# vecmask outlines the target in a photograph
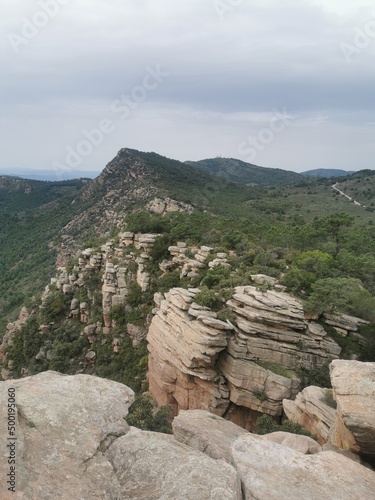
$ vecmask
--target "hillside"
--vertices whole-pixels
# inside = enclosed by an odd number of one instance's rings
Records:
[[[324,169],[320,168],[322,169],[315,169],[303,172],[301,172],[301,175],[305,177],[320,177],[327,178],[344,176],[349,175],[354,173],[354,171],[347,171],[339,169]]]
[[[86,182],[82,180],[54,183],[16,179],[7,177],[0,177],[0,328],[4,329],[6,320],[12,313],[16,313],[19,306],[35,292],[42,289],[53,272],[56,261],[57,249],[60,243],[59,236],[61,229],[74,215],[78,206],[71,204]]]
[[[292,399],[305,385],[327,385],[329,361],[338,357],[375,361],[375,248],[374,227],[362,217],[373,217],[372,213],[347,201],[332,189],[331,180],[305,179],[290,186],[249,187],[232,183],[186,164],[153,154],[123,148],[94,181],[80,183],[67,194],[34,209],[17,212],[4,212],[2,255],[2,308],[3,320],[12,312],[16,320],[1,328],[0,366],[3,379],[17,378],[50,370],[71,374],[84,373],[123,382],[136,392],[140,406],[146,404],[140,395],[147,389],[160,406],[168,405],[174,412],[197,407],[206,409],[252,430],[263,413],[279,420],[284,398]],[[25,187],[17,191],[24,198],[31,195]],[[24,305],[17,320],[15,314],[23,301]],[[357,210],[361,217],[351,215],[351,210]],[[247,383],[249,373],[254,383]]]
[[[154,153],[147,153],[125,148],[110,162],[99,176],[92,181],[86,179],[58,182],[43,182],[0,176],[0,205],[1,211],[0,258],[2,272],[0,282],[0,323],[28,297],[37,290],[41,290],[47,276],[52,274],[54,262],[64,266],[84,246],[96,245],[105,241],[125,226],[127,215],[145,209],[161,217],[148,221],[144,219],[139,230],[163,232],[167,229],[180,238],[194,238],[208,244],[244,244],[251,234],[267,234],[268,229],[276,224],[289,234],[291,227],[303,225],[331,213],[345,213],[353,217],[354,227],[373,223],[374,215],[371,211],[371,186],[366,188],[366,196],[358,191],[360,185],[372,181],[371,171],[340,179],[344,187],[365,201],[367,210],[355,205],[333,190],[328,180],[304,179],[289,186],[246,186],[231,182],[191,165],[166,158]],[[267,174],[277,172],[286,180],[289,172],[253,167],[263,174],[261,182],[266,182]],[[185,212],[191,213],[191,221],[181,222]],[[247,168],[249,164],[237,161],[241,168]]]
[[[375,171],[371,170],[362,170],[350,176],[339,179],[337,186],[339,189],[358,202],[366,207],[370,212],[375,210]]]
[[[300,174],[276,168],[266,168],[247,163],[237,159],[216,157],[218,158],[208,159],[195,162],[189,161],[184,163],[198,168],[232,182],[243,184],[258,186],[281,186],[291,184],[301,179]]]

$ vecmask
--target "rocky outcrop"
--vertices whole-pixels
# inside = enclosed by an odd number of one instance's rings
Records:
[[[159,215],[164,215],[171,212],[179,212],[181,211],[190,213],[194,211],[194,207],[192,205],[178,201],[172,199],[168,197],[163,199],[159,198],[155,198],[150,202],[146,205],[147,211],[148,210],[152,213]]]
[[[232,463],[241,476],[244,499],[273,500],[285,499],[292,500],[299,500],[303,498],[314,499],[329,498],[333,500],[373,500],[375,488],[375,473],[361,465],[335,452],[324,452],[308,455],[271,441],[249,434],[237,438],[232,447]]]
[[[332,340],[327,338],[327,334],[321,326],[314,323],[310,323],[305,320],[302,303],[297,299],[282,291],[270,290],[263,292],[254,287],[247,286],[245,287],[237,287],[233,296],[227,305],[238,315],[236,323],[239,330],[238,334],[232,338],[227,348],[229,355],[234,358],[244,358],[255,362],[260,361],[274,363],[292,370],[298,368],[310,369],[322,366],[330,357],[337,357],[341,351],[340,347]]]
[[[131,429],[124,420],[134,396],[133,391],[119,383],[86,375],[67,376],[52,372],[45,372],[36,376],[0,383],[1,418],[0,423],[0,475],[3,479],[0,483],[0,499],[48,500],[52,498],[89,500],[94,499],[119,500],[123,499],[152,500],[166,499],[170,500],[206,498],[241,500],[242,496],[239,475],[232,466],[225,462],[213,460],[202,453],[174,440],[173,436]],[[9,437],[8,415],[14,417],[14,435]],[[15,484],[11,483],[14,474]]]
[[[375,457],[375,363],[363,363],[356,361],[335,360],[330,366],[331,380],[335,399],[337,403],[336,423],[331,430],[330,442],[342,448],[359,453],[373,462]]]
[[[370,500],[373,496],[375,481],[375,473],[349,458],[334,451],[323,451],[317,442],[310,437],[282,432],[276,432],[261,436],[247,432],[232,423],[203,411],[196,410],[183,412],[173,420],[173,429],[175,438],[203,452],[211,457],[223,459],[231,463],[240,475],[244,499],[274,500],[285,499],[298,500],[302,498],[317,499],[325,498],[355,500],[363,499]]]
[[[339,315],[330,313],[324,313],[323,318],[326,324],[331,325],[336,331],[338,333],[344,337],[351,335],[356,334],[361,326],[368,324],[368,322],[360,318],[355,317],[343,314]]]
[[[200,410],[191,410],[187,411],[181,411],[177,417],[172,421],[173,433],[176,440],[202,452],[214,459],[223,459],[230,463],[231,457],[230,451],[232,445],[237,438],[243,434],[247,434],[247,431],[231,422],[206,411]]]
[[[105,456],[106,451],[113,441],[127,432],[128,426],[124,419],[134,398],[133,391],[121,384],[111,381],[86,375],[65,376],[54,372],[45,372],[32,377],[0,383],[1,405],[0,434],[1,438],[0,459],[1,478],[5,478],[10,471],[8,460],[11,449],[7,447],[9,434],[7,426],[7,411],[15,414],[15,439],[16,494],[9,492],[5,479],[0,482],[0,497],[5,500],[9,498],[41,499],[62,498],[103,498],[114,499],[121,498],[121,488],[111,463]],[[14,395],[15,405],[8,410],[6,402],[10,393]]]
[[[304,454],[308,455],[318,453],[322,451],[321,447],[315,440],[308,436],[295,434],[290,433],[281,431],[278,431],[259,437],[268,441],[274,442]]]
[[[331,390],[313,386],[309,386],[297,395],[296,400],[284,400],[283,405],[284,411],[289,420],[298,424],[305,428],[309,433],[317,438],[320,445],[328,442],[330,430],[335,422],[336,416],[336,412],[332,402]]]
[[[106,455],[113,466],[117,478],[121,485],[121,498],[139,500],[177,500],[182,499],[187,500],[206,499],[241,500],[242,496],[239,476],[232,466],[221,460],[217,461],[181,443],[174,440],[172,436],[139,430],[133,428],[126,435],[116,440],[109,449]]]
[[[3,380],[7,380],[12,378],[12,363],[11,359],[7,364],[7,367],[4,366],[6,361],[6,354],[9,349],[13,346],[13,341],[16,336],[20,331],[22,327],[26,322],[30,315],[29,311],[23,306],[19,315],[18,319],[14,322],[8,324],[4,335],[0,344],[0,356],[1,378]]]
[[[165,293],[165,299],[161,301],[160,308],[151,323],[147,337],[149,352],[149,382],[150,392],[159,404],[171,404],[177,412],[182,409],[201,408],[220,415],[224,413],[229,404],[228,389],[223,378],[216,368],[216,362],[219,354],[227,345],[228,332],[233,330],[233,325],[215,319],[216,314],[194,303],[194,297],[198,290],[177,288]]]
[[[251,286],[236,288],[232,299],[227,302],[227,306],[233,313],[232,321],[221,322],[217,320],[217,314],[193,303],[197,290],[171,289],[163,298],[158,295],[156,314],[151,323],[148,334],[149,350],[149,370],[150,392],[159,404],[172,404],[176,412],[188,409],[204,409],[228,418],[248,429],[254,428],[255,418],[263,412],[275,417],[282,415],[282,399],[293,399],[297,395],[300,381],[294,370],[301,368],[308,369],[320,367],[332,357],[337,357],[342,350],[327,334],[322,325],[305,320],[301,302],[283,291],[275,289],[263,291]]]

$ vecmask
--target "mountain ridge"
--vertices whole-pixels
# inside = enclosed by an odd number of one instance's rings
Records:
[[[297,173],[277,168],[261,167],[253,164],[247,163],[237,159],[217,157],[194,162],[192,161],[185,161],[186,164],[200,168],[205,171],[223,178],[229,181],[250,185],[272,186],[277,185],[287,185],[299,181],[302,177]]]

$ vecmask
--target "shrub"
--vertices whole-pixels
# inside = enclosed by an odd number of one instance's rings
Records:
[[[330,360],[321,367],[310,370],[307,370],[302,368],[297,370],[298,377],[300,378],[301,382],[300,390],[312,385],[324,388],[332,388],[331,384],[329,368]]]
[[[280,424],[276,422],[268,415],[264,414],[256,420],[256,428],[255,432],[260,435],[263,435],[279,431],[287,432],[312,437],[308,431],[298,424],[294,423],[291,421],[287,420]]]
[[[221,300],[220,299],[216,294],[215,292],[210,290],[207,288],[203,288],[202,290],[195,295],[194,300],[196,303],[204,307],[207,307],[215,311],[217,311],[221,308],[222,304]]]
[[[142,395],[137,397],[129,409],[129,413],[125,418],[125,419],[129,425],[137,427],[143,430],[172,434],[172,426],[173,414],[170,406],[161,406],[155,412],[151,398]]]

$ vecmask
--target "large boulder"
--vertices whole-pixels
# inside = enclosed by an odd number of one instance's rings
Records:
[[[330,397],[331,390],[313,386],[309,386],[297,395],[295,400],[284,399],[283,404],[284,411],[289,420],[302,426],[318,439],[319,443],[323,444],[327,442],[329,437],[329,432],[335,421],[336,415],[335,409],[332,405]]]
[[[270,500],[278,500],[282,499],[295,500],[307,499],[311,500],[329,498],[333,500],[373,500],[375,488],[375,476],[374,472],[351,460],[334,452],[323,452],[311,455],[305,455],[288,447],[248,434],[237,438],[232,447],[232,462],[240,475],[245,499]]]
[[[114,440],[128,431],[129,427],[124,419],[134,398],[134,392],[124,385],[104,379],[87,375],[68,376],[49,371],[30,377],[0,383],[0,399],[1,403],[0,430],[1,443],[0,452],[0,478],[6,478],[10,471],[9,459],[11,452],[15,451],[16,494],[8,490],[9,484],[3,479],[0,483],[0,498],[4,500],[11,499],[33,499],[48,500],[52,498],[73,499],[121,499],[121,489],[111,464],[105,456],[105,451]],[[6,416],[15,410],[15,427],[14,436],[10,436]],[[15,449],[8,447],[14,437]]]
[[[142,431],[132,428],[130,432],[115,441],[108,450],[106,455],[112,464],[121,485],[121,494],[119,498],[137,500],[195,500],[199,499],[232,500],[242,500],[240,479],[234,468],[226,462],[213,460],[202,453],[174,440],[172,436],[164,434]]]
[[[275,442],[282,445],[304,454],[313,454],[318,453],[322,451],[321,447],[315,440],[308,436],[295,434],[281,431],[277,431],[272,433],[261,436],[259,437],[265,440]]]
[[[230,463],[230,452],[231,446],[236,439],[243,434],[248,432],[244,429],[225,419],[203,410],[192,410],[188,411],[181,411],[177,417],[172,421],[173,433],[176,440],[198,450],[215,459],[223,459]]]
[[[364,363],[357,361],[336,360],[331,363],[330,368],[331,380],[335,398],[337,403],[337,415],[335,424],[331,432],[330,438],[330,442],[344,449],[349,449],[352,451],[365,455],[373,461],[375,457],[375,363]]]

